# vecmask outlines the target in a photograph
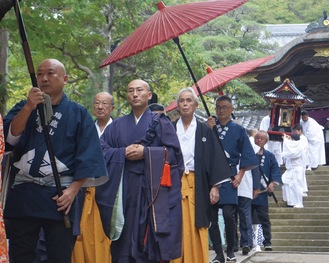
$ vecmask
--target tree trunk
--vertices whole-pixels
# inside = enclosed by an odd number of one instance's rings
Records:
[[[7,90],[7,84],[8,64],[8,43],[9,35],[8,31],[4,28],[0,27],[0,113],[3,117],[4,116],[6,112],[6,108],[7,96],[8,95]]]

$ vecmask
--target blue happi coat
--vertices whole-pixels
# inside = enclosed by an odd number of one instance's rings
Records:
[[[12,186],[9,190],[4,213],[6,217],[37,217],[58,220],[63,220],[63,214],[57,211],[57,203],[51,198],[58,194],[52,176],[52,170],[49,159],[48,152],[42,128],[38,122],[38,110],[34,110],[31,114],[24,130],[17,144],[14,147],[6,143],[6,151],[14,151],[11,168],[11,177],[15,179]],[[107,180],[107,173],[97,133],[91,116],[85,108],[78,104],[69,100],[64,93],[61,100],[58,105],[53,106],[53,115],[49,127],[49,132],[58,171],[59,172],[63,187],[70,185],[72,181],[85,178],[89,178],[85,186],[101,184]],[[4,119],[5,136],[7,137],[11,121],[26,103],[26,99],[15,105],[10,111]],[[75,210],[74,203],[70,213],[71,221]],[[31,176],[34,182],[25,181],[27,176]],[[45,183],[43,179],[48,178]]]
[[[223,146],[228,162],[231,167],[231,175],[234,176],[237,174],[237,166],[239,165],[240,168],[245,168],[249,170],[257,166],[258,165],[258,161],[254,153],[254,151],[247,134],[244,128],[240,125],[231,120],[227,124],[223,126],[217,121],[216,126],[218,134]],[[232,184],[228,181],[222,183],[220,190],[220,198],[219,205],[230,204],[238,204],[237,188],[234,188]]]
[[[178,140],[173,126],[166,116],[152,113],[148,108],[143,114],[136,125],[134,115],[131,113],[115,120],[106,128],[101,138],[101,143],[106,161],[110,181],[96,189],[96,197],[102,220],[105,233],[109,236],[114,232],[112,228],[117,228],[116,235],[116,241],[112,241],[111,252],[113,261],[118,261],[134,257],[135,262],[142,263],[173,259],[181,256],[181,229],[182,221],[180,180],[184,169],[183,160]],[[145,145],[143,160],[131,161],[125,158],[125,147],[135,143]],[[171,174],[172,186],[167,188],[159,185],[160,179],[164,162],[164,145],[168,154],[168,161],[171,167]],[[118,206],[122,206],[123,220],[112,220],[121,212]],[[122,204],[118,201],[122,196]],[[149,134],[150,129],[154,131]],[[158,123],[153,122],[158,119]],[[124,228],[120,228],[122,223]]]
[[[268,183],[275,182],[282,184],[281,176],[281,172],[274,154],[264,149],[263,154],[261,155],[256,154],[259,160],[259,179],[261,187],[260,186],[260,191],[264,190],[266,187],[266,185],[263,178],[262,177],[261,173],[262,173],[266,176]],[[256,199],[252,200],[252,205],[257,205],[268,206],[268,192],[264,192],[264,193],[259,194]]]

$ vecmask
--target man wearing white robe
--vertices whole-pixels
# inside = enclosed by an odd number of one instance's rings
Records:
[[[265,144],[265,149],[273,153],[277,161],[279,166],[283,164],[282,155],[282,143],[278,141],[268,141],[266,145]],[[259,130],[263,130],[266,131],[269,129],[270,125],[270,120],[271,108],[268,108],[268,115],[263,118],[260,124],[260,126]]]
[[[320,165],[322,165],[326,164],[325,149],[323,129],[323,126],[319,125],[313,118],[309,117],[309,115],[307,111],[303,111],[301,112],[302,118],[300,122],[300,123],[303,128],[303,133],[307,139],[308,141],[308,152],[309,164],[310,168],[315,169]]]
[[[296,208],[303,208],[303,190],[305,170],[303,162],[303,147],[300,142],[300,138],[297,134],[293,134],[291,137],[287,135],[283,135],[283,150],[282,155],[285,161],[286,170],[282,177],[283,186],[282,187],[282,196],[284,201],[286,201],[288,206],[292,206]]]
[[[301,125],[300,124],[296,124],[293,128],[293,133],[299,135],[300,137],[300,144],[302,145],[303,153],[303,163],[304,171],[303,176],[304,174],[304,178],[303,183],[304,181],[303,188],[303,196],[307,196],[308,189],[306,177],[306,169],[309,165],[308,154],[308,141],[306,137],[305,137],[303,133],[303,129]],[[310,167],[309,170],[311,170]]]

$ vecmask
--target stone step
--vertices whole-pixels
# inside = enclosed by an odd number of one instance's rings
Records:
[[[304,207],[329,207],[329,200],[323,201],[311,201],[305,200],[303,201]]]
[[[307,213],[316,214],[314,215],[321,213],[329,213],[328,208],[324,207],[323,208],[319,207],[320,208],[314,207],[306,207],[299,209],[295,208],[281,207],[270,207],[269,209],[270,217],[271,219],[272,214],[277,213],[289,213],[287,214],[294,213]]]
[[[270,219],[272,224],[272,225],[279,226],[290,226],[294,225],[303,226],[329,226],[329,219],[318,219],[315,218],[311,219],[284,219],[286,220],[278,219]]]
[[[311,186],[316,185],[329,185],[329,179],[313,179],[313,178],[311,179],[307,178],[307,184]]]
[[[329,190],[309,190],[307,194],[307,196],[314,197],[322,196],[320,197],[326,197],[329,202]],[[282,200],[282,191],[277,189],[274,192],[276,197],[278,201]],[[269,199],[269,203],[270,202],[274,200],[271,196]],[[305,198],[304,199],[305,201]]]
[[[269,202],[269,209],[274,208],[272,209],[276,209],[283,208],[281,209],[290,208],[294,208],[289,206],[286,204],[288,203],[281,200],[278,201],[278,202],[278,206],[273,200],[273,202]],[[321,208],[319,209],[326,208],[328,211],[328,206],[309,206],[307,202],[304,201],[303,203],[304,205],[304,209],[309,208]],[[327,201],[323,201],[321,202],[325,202]],[[314,202],[316,202],[315,200]],[[310,201],[309,203],[311,203]],[[297,210],[296,208],[295,210]]]
[[[306,174],[307,175],[312,175],[310,176],[316,175],[314,176],[321,175],[325,175],[323,176],[329,175],[329,173],[328,166],[324,167],[326,168],[322,167],[321,169],[319,168],[315,170],[309,171],[307,169]]]
[[[317,195],[317,192],[321,192],[319,193],[326,195],[328,193],[329,187],[329,181],[326,183],[322,181],[321,183],[317,184],[308,184],[308,194],[315,192]],[[280,187],[276,187],[274,190],[274,192],[276,196],[281,195],[282,191],[282,188]]]
[[[270,219],[272,220],[273,219],[312,219],[316,217],[318,219],[329,219],[329,212],[327,213],[316,214],[308,213],[297,213],[291,212],[293,213],[274,213],[270,215]]]
[[[307,182],[311,183],[312,185],[313,183],[316,184],[318,182],[328,182],[328,180],[329,176],[327,175],[306,175],[306,178]]]
[[[318,176],[329,176],[329,166],[324,166],[326,167],[321,167],[321,168],[319,167],[318,169],[310,171],[308,170],[306,170],[306,174],[307,178],[309,175],[310,177],[315,176],[315,177]],[[282,174],[287,170],[283,167],[280,168]]]
[[[329,182],[326,184],[325,185],[323,181],[322,184],[312,185],[308,184],[308,191],[307,193],[309,194],[313,192],[318,193],[316,192],[320,192],[322,194],[326,195],[327,192],[328,194],[329,186]],[[276,196],[281,195],[282,191],[282,188],[280,187],[276,187],[274,190],[274,192]]]
[[[329,207],[328,202],[329,204],[329,200],[325,200],[327,199],[323,197],[320,198],[324,200],[318,201],[316,201],[316,197],[314,197],[314,199],[315,201],[304,200],[303,202],[304,208],[324,208]],[[278,208],[289,208],[291,207],[287,206],[287,202],[283,201],[282,200],[280,197],[277,197],[278,201],[278,205],[273,201],[269,201],[269,207]]]
[[[328,192],[329,192],[328,190],[321,189],[319,190],[314,190],[310,191],[310,189],[307,194],[309,195],[307,196],[328,196]]]
[[[291,226],[281,226],[273,225],[272,223],[271,229],[273,234],[277,232],[301,232],[305,233],[305,235],[310,232],[324,232],[328,233],[329,231],[329,226],[301,226],[297,225]]]
[[[273,245],[273,247],[274,251],[291,252],[309,252],[313,253],[320,252],[327,252],[329,251],[329,247],[327,246],[300,246],[302,245],[295,246],[287,245],[289,246]],[[300,262],[298,261],[288,261],[291,262]],[[277,262],[275,261],[270,261],[273,262]],[[322,262],[320,263],[324,263],[326,262]],[[281,260],[280,262],[282,262]]]
[[[321,184],[323,185],[318,185],[308,184],[308,189],[310,193],[310,191],[319,190],[327,190],[328,192],[329,188],[329,184],[327,185],[325,185]]]
[[[300,239],[272,239],[272,245],[273,247],[280,246],[298,247],[301,246],[310,246],[327,247],[329,250],[329,240],[327,239],[308,240]]]
[[[313,170],[309,172],[320,171],[324,171],[328,170],[329,172],[328,168],[329,170],[329,166],[325,165],[320,165],[322,166],[318,166],[318,168],[314,170]]]
[[[303,200],[306,200],[307,197],[320,197],[327,198],[327,201],[329,201],[329,190],[310,190],[307,192],[307,196],[304,197]],[[282,193],[276,191],[275,194],[278,200],[282,200]],[[270,198],[269,200],[270,202],[272,198]]]
[[[307,208],[327,208],[325,209],[329,210],[329,205],[322,205],[327,202],[329,201],[323,201],[319,202],[315,201],[303,201],[304,209]],[[288,206],[286,202],[278,200],[278,205],[274,202],[269,202],[269,207],[272,208],[294,208],[289,206]],[[300,209],[302,209],[301,207]]]
[[[327,181],[329,176],[329,170],[328,172],[322,173],[306,173],[306,179],[309,180],[323,180]]]
[[[307,202],[310,201],[324,201],[329,202],[329,196],[317,196],[311,195],[313,196],[307,196],[303,198],[304,202],[307,201]]]
[[[280,240],[287,239],[298,240],[300,243],[302,240],[306,240],[308,242],[311,240],[319,240],[317,239],[324,240],[329,240],[329,233],[322,232],[310,232],[306,233],[300,232],[276,232],[272,233],[272,240],[277,239],[282,239]],[[329,241],[328,244],[329,246]]]
[[[328,174],[329,176],[329,166],[319,166],[317,169],[313,170],[306,170],[306,174],[309,175],[326,174],[324,175]],[[282,166],[280,167],[281,173],[284,173],[286,169],[284,168],[286,167]]]
[[[269,210],[272,227],[272,244],[274,251],[287,251],[291,252],[295,251],[302,252],[329,252],[329,166],[322,166],[317,169],[310,171],[306,171],[306,175],[308,186],[308,196],[303,198],[304,208],[291,208],[286,206],[286,202],[282,201],[282,190],[279,186],[275,190],[275,194],[281,207],[277,207],[273,199],[274,198],[269,198]],[[281,167],[281,171],[284,172],[284,168]]]

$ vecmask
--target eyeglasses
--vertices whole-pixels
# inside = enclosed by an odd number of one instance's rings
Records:
[[[111,104],[105,101],[95,101],[94,104],[94,106],[98,106],[97,107],[101,106],[105,108],[109,107],[110,105]]]
[[[216,106],[216,110],[221,110],[225,111],[231,108],[232,107],[224,106],[220,107],[222,106]]]

